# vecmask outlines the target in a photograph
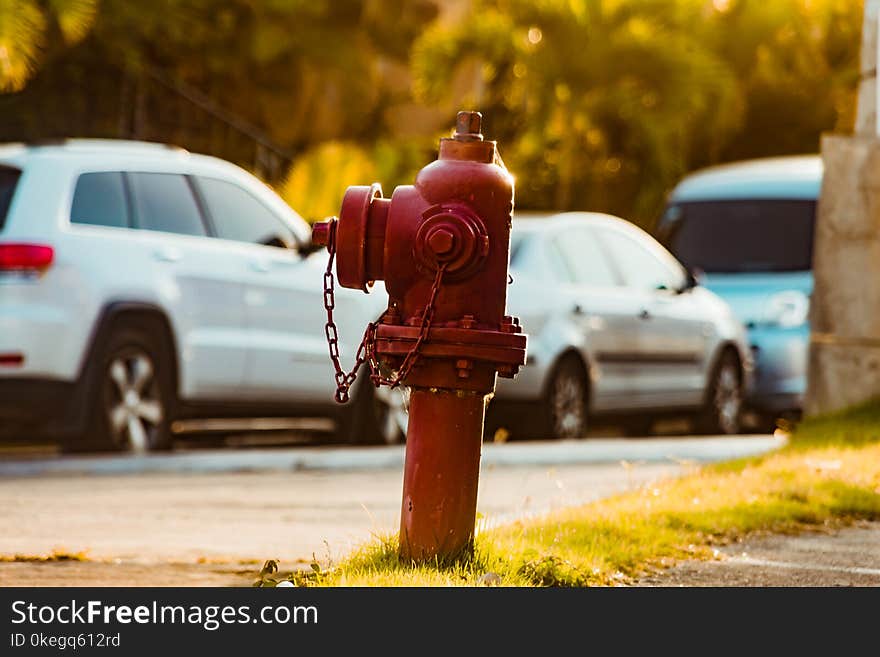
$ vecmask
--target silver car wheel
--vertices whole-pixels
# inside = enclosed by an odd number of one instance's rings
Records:
[[[716,378],[713,403],[718,426],[726,434],[736,434],[739,430],[739,418],[742,406],[742,398],[739,373],[736,364],[727,361],[719,370]]]
[[[155,367],[149,355],[137,348],[130,348],[112,360],[107,370],[105,409],[108,426],[114,442],[118,447],[134,452],[142,453],[148,451],[155,442],[155,437],[165,416],[161,395],[155,373]]]
[[[558,438],[565,439],[582,437],[586,424],[586,391],[582,378],[575,371],[562,366],[554,379],[551,390],[551,407],[554,435]]]

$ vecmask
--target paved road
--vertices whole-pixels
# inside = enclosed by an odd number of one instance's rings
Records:
[[[202,450],[145,458],[50,458],[5,460],[0,465],[0,555],[33,556],[57,551],[84,552],[96,563],[124,563],[143,570],[144,583],[155,582],[158,575],[166,572],[170,583],[185,582],[192,573],[168,564],[237,564],[275,557],[290,565],[317,557],[322,561],[337,559],[373,535],[396,531],[402,483],[402,448],[361,449]],[[483,525],[590,501],[685,471],[691,464],[759,453],[781,445],[782,440],[766,436],[705,439],[602,440],[577,442],[488,445],[484,447],[479,504]],[[0,584],[25,583],[33,567],[24,563],[0,564]],[[59,584],[90,566],[73,564],[53,565]],[[86,576],[77,583],[101,583]]]

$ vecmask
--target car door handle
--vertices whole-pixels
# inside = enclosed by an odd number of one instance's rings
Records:
[[[181,258],[181,254],[179,250],[169,247],[164,247],[156,250],[154,253],[154,257],[157,261],[166,262],[178,262]]]
[[[639,312],[638,317],[643,320],[647,320],[651,318],[651,314],[649,310],[644,308]]]

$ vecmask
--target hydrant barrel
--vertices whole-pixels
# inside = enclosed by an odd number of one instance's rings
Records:
[[[481,449],[486,398],[482,393],[429,390],[417,388],[412,391],[410,399],[410,424],[407,441],[400,529],[400,554],[406,561],[423,562],[435,560],[452,561],[469,554],[473,547]]]

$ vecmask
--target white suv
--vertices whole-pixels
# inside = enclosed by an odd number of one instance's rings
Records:
[[[262,182],[229,162],[158,144],[102,140],[69,140],[53,144],[0,146],[0,431],[58,436],[68,449],[161,449],[171,446],[172,422],[196,418],[319,417],[336,419],[338,432],[346,441],[400,439],[399,405],[377,397],[365,376],[355,385],[353,401],[339,408],[332,399],[335,388],[324,330],[322,278],[326,255],[308,255],[309,225]],[[368,321],[377,318],[388,302],[381,288],[371,296],[342,288],[335,316],[344,343],[340,350],[349,361]]]

